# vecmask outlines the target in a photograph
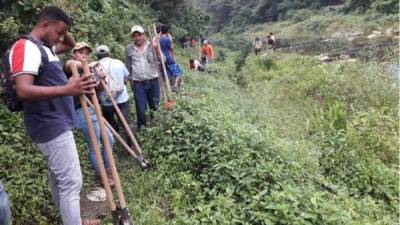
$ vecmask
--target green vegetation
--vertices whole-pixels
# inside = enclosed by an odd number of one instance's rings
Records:
[[[10,1],[1,0],[0,9],[0,34],[2,38],[0,45],[0,58],[13,41],[17,39],[19,35],[28,33],[36,22],[35,18],[40,8],[42,8],[47,5],[56,5],[61,7],[72,15],[73,23],[71,31],[78,41],[85,41],[94,46],[100,44],[107,43],[115,57],[122,58],[124,55],[124,47],[131,41],[129,36],[130,28],[135,24],[141,24],[145,29],[149,28],[154,29],[150,26],[158,21],[173,25],[171,31],[176,38],[186,34],[196,35],[203,30],[204,24],[208,22],[208,17],[192,7],[187,0],[163,1],[107,0],[77,1],[79,0],[67,1],[62,0]],[[172,14],[172,12],[179,12],[179,15]],[[169,20],[165,18],[167,14],[170,16]],[[161,8],[165,14],[160,13]]]
[[[267,29],[260,24],[248,29],[236,38],[229,36],[229,46],[242,51],[236,52],[216,46],[217,60],[205,73],[184,71],[185,91],[174,95],[177,104],[168,113],[162,106],[155,116],[155,125],[147,128],[138,134],[144,150],[155,165],[154,170],[142,172],[135,162],[119,148],[114,150],[130,213],[137,224],[149,225],[170,224],[347,224],[398,224],[399,212],[399,122],[398,117],[399,87],[397,78],[387,73],[383,63],[359,61],[354,63],[337,61],[330,64],[323,64],[311,57],[275,52],[264,52],[258,57],[254,56],[248,43],[249,36],[271,30],[288,39],[294,38],[294,34],[307,38],[310,33],[330,35],[337,30],[347,32],[349,28],[370,31],[377,27],[386,29],[394,26],[394,15],[376,16],[377,20],[369,19],[365,16],[345,15],[337,11],[326,14],[313,8],[289,12],[284,15],[286,20],[269,24]],[[10,112],[0,104],[0,176],[10,197],[15,225],[37,224],[46,225],[60,224],[60,220],[51,198],[47,177],[47,168],[42,156],[26,136],[21,115]],[[123,56],[123,47],[129,40],[129,24],[138,23],[148,25],[162,18],[150,1],[133,4],[133,1],[113,1],[92,1],[78,5],[76,1],[58,1],[70,12],[75,12],[73,32],[79,40],[85,40],[92,44],[105,43],[110,45],[115,56]],[[26,5],[10,3],[2,5],[0,32],[9,42],[32,26],[30,20],[36,13],[34,4],[45,5],[52,1],[21,1]],[[78,131],[76,137],[86,189],[97,186],[87,158],[87,148]],[[180,48],[176,50],[178,61],[183,68],[188,60]],[[224,32],[212,36],[226,41],[226,34],[236,34],[227,28]],[[183,24],[177,31],[182,33],[191,32],[188,24]],[[376,4],[390,1],[369,1],[368,9],[372,11]],[[389,62],[399,60],[390,55]],[[350,7],[354,0],[341,7]],[[7,44],[2,43],[2,51]],[[247,43],[244,47],[237,43]],[[25,13],[27,18],[20,16]]]
[[[398,87],[394,79],[389,76],[376,64],[345,64],[321,65],[311,58],[277,54],[270,60],[250,57],[245,67],[239,72],[248,85],[244,86],[235,79],[238,75],[229,67],[214,66],[215,73],[210,75],[190,74],[188,96],[180,97],[176,112],[160,115],[164,123],[160,126],[146,130],[142,137],[156,162],[165,174],[162,178],[173,184],[170,198],[175,224],[368,224],[395,224],[398,217],[398,126],[397,117]],[[271,60],[278,66],[266,67],[264,63],[271,64]],[[230,78],[219,74],[231,74]]]
[[[342,12],[349,13],[363,13],[368,12],[368,15],[375,14],[390,14],[397,15],[399,12],[399,2],[395,0],[322,0],[318,1],[308,0],[282,0],[278,1],[270,0],[257,0],[253,1],[231,0],[206,0],[193,0],[196,6],[203,9],[212,15],[211,23],[210,25],[214,27],[215,31],[224,31],[227,29],[232,29],[239,33],[246,30],[248,25],[270,22],[275,22],[291,15],[299,10],[319,10],[324,7],[329,6],[329,9],[334,9],[338,4]]]
[[[119,153],[118,161],[129,204],[129,208],[138,224],[395,224],[398,217],[398,119],[398,86],[393,78],[386,74],[379,65],[372,63],[322,65],[311,58],[283,54],[265,58],[249,57],[241,71],[235,72],[231,54],[224,64],[212,65],[210,74],[188,72],[185,81],[187,94],[176,96],[177,104],[171,113],[161,109],[157,116],[158,125],[144,130],[140,135],[141,142],[156,166],[155,171],[143,172],[128,158]],[[15,114],[7,113],[3,108],[2,119],[13,120],[2,125],[3,149],[2,167],[8,169],[1,172],[8,190],[21,190],[21,183],[38,187],[38,198],[29,197],[33,192],[10,192],[15,212],[15,224],[25,224],[23,217],[54,224],[45,207],[50,207],[46,182],[45,165],[35,148],[26,144],[21,121]],[[86,158],[85,149],[80,140],[81,160]],[[29,206],[29,213],[20,208],[19,201],[25,201],[24,207]],[[88,165],[83,163],[88,178],[92,175]],[[20,137],[21,141],[15,142],[13,137]],[[31,173],[42,174],[41,179]]]
[[[311,47],[323,48],[330,43],[320,42],[325,39],[332,40],[336,43],[347,44],[346,48],[353,48],[358,42],[366,45],[373,46],[374,44],[385,43],[389,41],[393,42],[392,46],[398,46],[395,39],[398,35],[398,15],[385,15],[373,14],[363,15],[345,14],[339,9],[333,9],[325,8],[321,10],[314,10],[306,9],[293,11],[284,16],[281,21],[267,23],[263,23],[251,26],[246,26],[245,30],[238,30],[235,28],[227,27],[221,32],[211,35],[210,38],[215,43],[231,49],[239,50],[252,41],[257,37],[265,39],[269,32],[273,32],[277,39],[278,48],[283,47],[303,45],[311,45]],[[382,32],[382,36],[372,41],[366,37],[374,31]],[[388,34],[387,30],[391,30]],[[225,39],[228,35],[229,39]]]

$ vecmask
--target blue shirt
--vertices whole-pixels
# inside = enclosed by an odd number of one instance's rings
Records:
[[[118,95],[116,99],[115,99],[117,104],[122,103],[123,103],[129,100],[129,97],[125,83],[125,78],[127,78],[129,74],[128,70],[127,69],[124,64],[120,60],[109,58],[111,57],[105,57],[107,58],[102,58],[99,62],[103,67],[108,74],[112,77],[117,84],[122,86],[123,87],[123,91]],[[112,106],[112,102],[107,100],[107,96],[105,91],[103,91],[100,95],[101,103],[102,105],[107,106]]]
[[[164,56],[165,56],[166,64],[173,64],[175,63],[175,59],[174,61],[172,54],[170,50],[172,49],[172,44],[171,40],[168,36],[164,35],[161,35],[160,40],[159,38],[160,46],[162,51]]]

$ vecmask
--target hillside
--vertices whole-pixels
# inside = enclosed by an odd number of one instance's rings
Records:
[[[162,103],[151,125],[137,134],[143,149],[153,163],[152,170],[142,171],[135,161],[118,144],[114,151],[130,213],[136,224],[148,225],[173,224],[179,225],[210,224],[366,224],[387,225],[398,224],[399,212],[399,74],[388,70],[388,65],[398,66],[398,16],[378,14],[373,18],[366,16],[342,11],[343,5],[331,10],[323,5],[311,9],[303,8],[280,17],[275,21],[249,21],[243,26],[227,20],[226,28],[212,34],[215,18],[210,10],[210,38],[216,49],[216,63],[207,66],[207,72],[190,71],[185,67],[190,57],[197,56],[197,48],[184,50],[176,43],[175,55],[184,72],[184,90],[173,94],[176,104],[169,112]],[[14,225],[41,224],[60,224],[60,219],[48,188],[47,167],[43,157],[25,134],[23,121],[20,114],[10,112],[0,103],[0,177],[10,198]],[[172,31],[178,37],[183,34],[200,35],[192,30],[196,21],[177,18],[165,18],[155,0],[141,5],[135,1],[92,1],[78,6],[76,1],[60,1],[69,12],[75,12],[74,33],[77,39],[87,41],[94,46],[100,43],[108,43],[115,57],[123,59],[123,49],[129,41],[129,24],[138,23],[148,27],[157,21],[175,21]],[[88,202],[86,196],[98,186],[87,156],[87,147],[80,132],[75,132],[84,180],[82,216],[91,217],[106,214],[102,224],[112,224],[105,202]],[[15,15],[12,19],[2,20],[0,34],[6,32],[9,41],[28,28],[14,8],[8,8],[7,15]],[[268,32],[275,32],[277,39],[277,51],[265,50],[258,56],[254,55],[250,44],[256,36],[264,37]],[[361,42],[362,52],[350,56],[358,59],[351,62],[339,58],[327,63],[316,57],[323,53],[333,55],[357,48]],[[189,6],[185,15],[197,14],[206,21],[207,16]],[[195,6],[205,10],[207,1],[195,1]],[[249,1],[231,1],[242,6],[253,7]],[[315,44],[310,47],[285,49],[310,42]],[[327,39],[333,39],[336,45],[325,47]],[[375,39],[368,38],[374,31],[382,32]],[[135,121],[135,107],[132,99],[131,112]],[[215,1],[212,5],[222,7],[224,1]],[[357,1],[346,1],[347,9]],[[387,46],[370,48],[370,44]],[[179,1],[183,7],[190,1]],[[270,2],[259,0],[257,4]],[[43,6],[51,1],[42,1]]]

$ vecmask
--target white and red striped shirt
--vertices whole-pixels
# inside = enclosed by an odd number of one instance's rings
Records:
[[[12,46],[9,58],[11,73],[15,76],[22,74],[29,74],[38,75],[39,68],[41,64],[42,57],[39,49],[36,44],[29,40],[21,38]],[[46,46],[42,45],[42,46],[47,54],[49,62],[55,61],[59,61],[58,56],[52,53],[55,52],[51,50]]]

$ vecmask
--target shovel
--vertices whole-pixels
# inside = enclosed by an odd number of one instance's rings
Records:
[[[136,152],[130,147],[118,133],[108,122],[103,116],[103,118],[104,122],[107,127],[117,139],[127,152],[140,162],[144,162],[145,165],[140,165],[142,169],[147,168],[150,166],[151,168],[151,164],[146,160],[145,159],[139,160],[140,156],[138,156]],[[93,108],[93,106],[89,99],[85,96],[84,96],[86,101],[89,106]]]
[[[123,194],[119,176],[118,174],[108,138],[105,127],[104,120],[98,119],[98,123],[100,128],[101,137],[103,142],[103,145],[106,151],[115,185],[115,187],[120,205],[120,207],[117,207],[113,199],[112,191],[104,165],[100,150],[95,133],[92,121],[89,114],[88,107],[86,103],[84,95],[81,95],[80,98],[85,120],[87,124],[89,134],[95,153],[98,164],[100,175],[105,188],[108,202],[112,214],[113,220],[113,225],[134,225],[127,211],[125,199]],[[97,118],[103,118],[101,112],[97,97],[93,88],[93,92],[94,93],[90,94],[94,108],[93,108],[96,113]],[[71,69],[73,76],[80,76],[76,64],[72,62]],[[83,60],[82,64],[84,71],[84,75],[90,74],[89,68],[87,62]]]
[[[114,99],[105,81],[105,77],[110,76],[110,75],[106,73],[106,72],[100,63],[97,63],[92,66],[95,76],[97,76],[98,77],[106,93],[109,98],[121,121],[126,132],[128,133],[129,137],[134,145],[134,151],[136,151],[136,157],[134,157],[138,160],[139,166],[143,169],[147,169],[151,167],[149,161],[145,159],[143,155],[142,150],[137,141],[134,135],[125,118]]]

